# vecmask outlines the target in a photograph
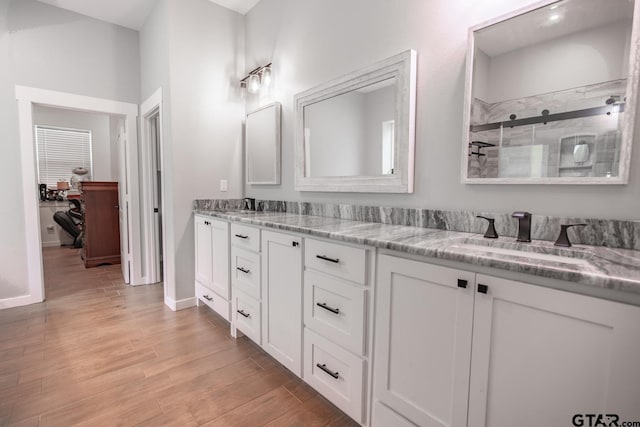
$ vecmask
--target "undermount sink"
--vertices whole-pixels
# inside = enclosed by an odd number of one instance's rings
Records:
[[[458,248],[465,251],[478,252],[526,259],[544,261],[581,266],[589,265],[588,254],[581,250],[563,249],[541,245],[533,245],[520,249],[511,247],[498,246],[494,246],[477,242],[465,242],[452,245],[450,248],[454,249]],[[530,244],[521,244],[525,246]],[[509,245],[515,246],[514,243]]]

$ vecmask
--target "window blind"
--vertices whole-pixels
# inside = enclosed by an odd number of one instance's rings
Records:
[[[38,171],[39,183],[55,187],[58,181],[69,181],[72,174],[72,169],[82,167],[89,170],[89,176],[91,175],[92,167],[91,143],[92,137],[90,130],[68,129],[36,125],[35,129],[38,158]]]

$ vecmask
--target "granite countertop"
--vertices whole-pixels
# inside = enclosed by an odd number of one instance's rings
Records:
[[[636,305],[640,299],[640,251],[581,245],[575,245],[570,248],[560,248],[547,241],[535,241],[531,243],[519,243],[513,238],[486,239],[480,234],[348,220],[325,217],[275,212],[194,210],[194,213],[232,221],[351,243],[367,245],[406,253],[538,276],[623,292],[629,295]]]

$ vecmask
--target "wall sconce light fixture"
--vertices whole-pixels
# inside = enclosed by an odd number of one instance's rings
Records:
[[[256,93],[262,87],[267,87],[271,84],[272,74],[272,63],[262,66],[258,67],[250,72],[240,81],[241,88],[246,88],[249,93]]]

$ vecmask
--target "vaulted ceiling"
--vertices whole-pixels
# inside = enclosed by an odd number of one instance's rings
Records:
[[[101,20],[136,30],[140,30],[149,14],[155,5],[157,0],[38,0],[44,3],[65,9]],[[242,14],[247,13],[260,0],[208,0],[226,8],[234,10]]]

